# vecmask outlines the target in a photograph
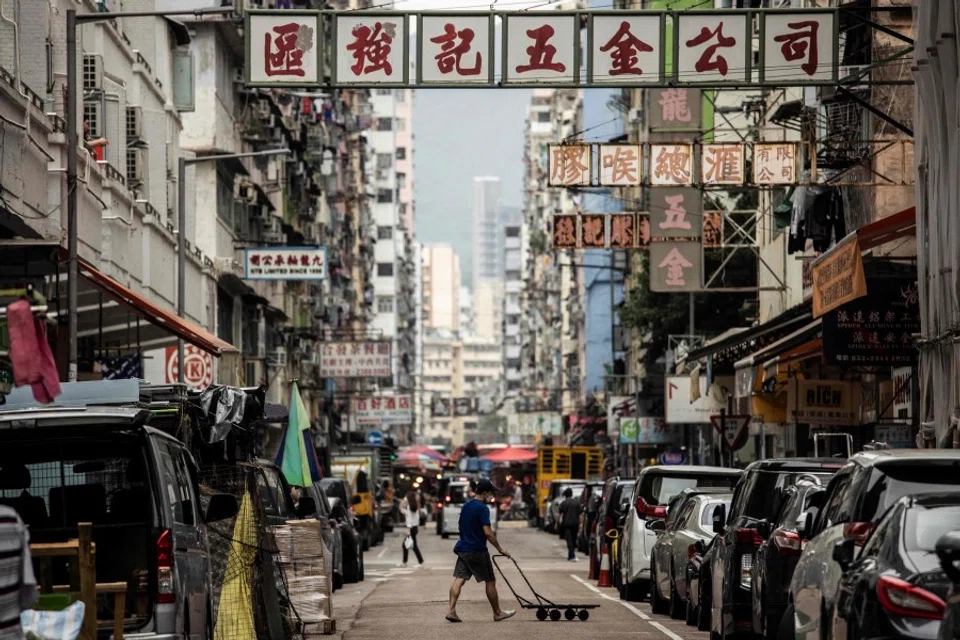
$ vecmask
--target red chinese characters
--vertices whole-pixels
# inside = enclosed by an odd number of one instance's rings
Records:
[[[430,42],[440,45],[440,53],[434,56],[439,71],[443,74],[449,74],[455,70],[458,75],[467,76],[479,75],[482,70],[482,54],[478,51],[473,53],[472,66],[463,66],[463,57],[471,52],[471,45],[476,35],[473,29],[468,28],[458,29],[451,23],[445,23],[444,28],[444,33],[438,36],[430,38]]]
[[[774,37],[774,42],[781,44],[780,50],[785,61],[790,62],[805,60],[799,67],[807,76],[813,76],[817,73],[819,66],[819,45],[818,36],[820,24],[817,20],[808,20],[804,21],[791,22],[786,25],[791,31]]]
[[[395,23],[375,21],[373,25],[359,24],[351,30],[352,41],[346,45],[346,49],[351,52],[354,62],[349,68],[355,76],[362,76],[381,72],[390,77],[393,73],[393,67],[391,61],[391,53],[394,39],[397,31]]]
[[[534,42],[524,49],[529,59],[525,64],[516,65],[515,71],[520,74],[538,70],[548,70],[560,73],[565,72],[567,68],[564,63],[553,60],[557,54],[557,48],[550,41],[555,33],[554,27],[549,24],[545,24],[537,28],[527,30],[526,35]]]
[[[295,22],[291,22],[286,24],[274,26],[271,31],[264,34],[264,72],[267,77],[284,76],[303,77],[307,74],[303,67],[304,63],[304,55],[313,48],[313,29],[306,25]]]
[[[612,63],[609,73],[610,77],[630,74],[635,75],[642,75],[643,71],[639,66],[639,54],[643,52],[653,52],[654,48],[631,33],[630,22],[622,21],[618,30],[611,39],[599,48],[602,53],[609,53]]]
[[[718,54],[718,50],[722,48],[730,48],[736,46],[737,42],[734,37],[723,36],[724,21],[720,21],[715,29],[711,30],[707,27],[703,27],[697,36],[686,41],[686,47],[695,47],[716,40],[705,48],[694,66],[697,72],[717,71],[723,76],[728,75],[729,67],[727,59],[722,55]]]

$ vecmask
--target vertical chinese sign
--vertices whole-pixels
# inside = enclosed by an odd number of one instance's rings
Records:
[[[248,14],[248,20],[245,32],[247,55],[246,70],[246,81],[249,86],[315,86],[323,82],[323,32],[320,12],[306,11],[261,12],[250,10]]]
[[[703,201],[701,192],[694,188],[663,188],[649,188],[650,206],[650,219],[651,233],[654,238],[688,238],[695,239],[701,237],[703,213],[702,206]]]
[[[505,41],[504,48],[502,77],[504,84],[530,83],[557,84],[574,84],[580,81],[579,51],[580,21],[579,15],[554,12],[532,12],[503,13]]]
[[[650,290],[656,292],[688,292],[702,290],[703,282],[702,248],[699,242],[692,241],[688,242],[652,242],[649,248]]]
[[[334,83],[356,86],[373,85],[405,85],[409,79],[409,57],[408,16],[404,14],[358,12],[335,15],[333,58]]]
[[[494,41],[495,30],[493,14],[487,13],[471,13],[464,12],[449,14],[420,14],[418,26],[418,47],[419,63],[416,70],[418,84],[429,85],[456,84],[493,84],[495,64]]]

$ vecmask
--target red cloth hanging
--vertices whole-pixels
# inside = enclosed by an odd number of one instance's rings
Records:
[[[6,312],[10,344],[10,354],[16,386],[31,385],[35,399],[42,404],[47,404],[53,401],[61,392],[59,377],[54,359],[47,340],[45,327],[41,319],[34,317],[28,300],[19,300],[6,307]]]

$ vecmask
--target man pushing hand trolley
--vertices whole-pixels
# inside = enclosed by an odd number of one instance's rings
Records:
[[[508,555],[501,555],[492,557],[494,565],[517,600],[522,609],[536,609],[537,620],[544,621],[549,617],[552,621],[559,621],[563,615],[568,621],[578,617],[581,621],[587,621],[590,615],[589,611],[600,606],[596,604],[562,604],[556,603],[544,597],[535,590],[515,559]],[[496,560],[505,556],[511,560],[533,596],[532,600],[519,595],[509,581]]]

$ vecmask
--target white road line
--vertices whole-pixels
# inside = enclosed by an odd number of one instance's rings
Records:
[[[684,640],[684,638],[670,630],[660,623],[652,619],[646,614],[630,603],[624,601],[605,593],[595,586],[578,576],[570,573],[570,577],[583,585],[601,597],[618,603],[651,625],[672,640]]]
[[[377,558],[382,558],[386,553],[388,549],[385,547],[378,553]]]

